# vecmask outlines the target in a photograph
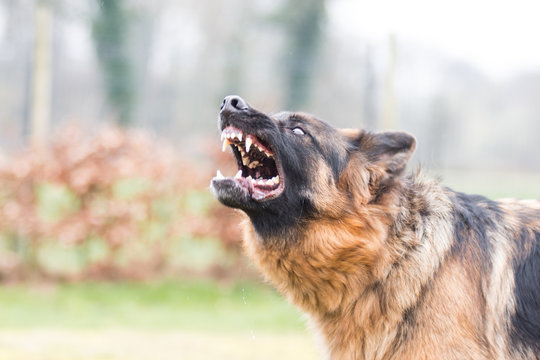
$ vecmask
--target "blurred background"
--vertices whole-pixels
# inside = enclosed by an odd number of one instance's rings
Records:
[[[234,173],[229,154],[221,153],[216,121],[221,101],[228,94],[240,94],[254,107],[270,113],[286,109],[310,112],[338,127],[363,127],[371,130],[400,129],[414,133],[419,143],[410,168],[419,167],[455,189],[493,197],[540,198],[540,48],[536,44],[540,33],[539,6],[534,0],[469,1],[245,0],[214,1],[210,0],[0,0],[0,359],[312,359],[320,356],[303,317],[266,283],[242,254],[237,213],[218,205],[207,188],[218,167],[227,175]]]

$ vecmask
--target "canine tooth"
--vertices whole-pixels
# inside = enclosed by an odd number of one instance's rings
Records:
[[[249,151],[253,142],[250,136],[248,136],[246,137],[245,146],[246,152],[250,152]]]
[[[225,178],[221,172],[219,171],[221,170],[217,170],[216,177],[217,179],[221,179]]]
[[[240,140],[241,142],[243,138],[243,134],[240,132],[238,135],[239,142]]]
[[[242,170],[240,170],[236,173],[235,178],[241,178],[242,176]]]
[[[244,166],[248,166],[249,167],[250,160],[249,157],[246,156],[245,158],[243,155],[242,160],[242,162]]]
[[[271,179],[275,184],[279,183],[280,179],[279,180],[279,176],[276,176]]]
[[[227,148],[227,146],[231,144],[231,143],[228,138],[227,138],[223,140],[222,151],[224,152]]]
[[[275,185],[274,180],[272,179],[270,179],[266,181],[266,184],[271,186]]]

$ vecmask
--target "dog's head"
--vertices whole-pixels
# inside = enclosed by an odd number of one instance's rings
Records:
[[[251,219],[257,231],[266,234],[277,233],[289,226],[298,226],[302,220],[320,217],[338,217],[352,206],[361,206],[376,201],[402,172],[415,147],[415,139],[405,132],[391,132],[371,133],[361,130],[337,129],[310,115],[302,113],[283,112],[272,115],[265,114],[253,108],[238,96],[228,96],[223,101],[218,122],[224,150],[230,145],[238,166],[238,173],[232,177],[225,177],[220,173],[211,181],[211,188],[217,199],[225,205],[243,210]]]

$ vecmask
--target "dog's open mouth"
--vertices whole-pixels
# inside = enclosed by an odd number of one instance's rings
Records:
[[[230,144],[238,166],[238,171],[234,178],[225,178],[218,169],[215,180],[232,180],[241,188],[250,195],[252,199],[259,201],[272,199],[280,195],[284,189],[284,180],[280,174],[274,153],[269,144],[254,135],[245,133],[241,130],[231,126],[227,126],[222,132],[221,137],[224,152]]]

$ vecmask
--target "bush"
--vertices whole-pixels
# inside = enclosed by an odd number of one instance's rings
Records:
[[[108,127],[91,136],[86,136],[80,128],[70,127],[60,132],[46,148],[33,148],[13,157],[0,166],[0,276],[6,280],[40,276],[56,279],[107,278],[143,278],[181,270],[186,271],[223,273],[228,268],[234,268],[239,260],[237,249],[238,230],[225,230],[232,213],[217,204],[207,190],[209,176],[204,176],[204,170],[191,164],[180,156],[177,150],[144,132]],[[205,260],[204,267],[188,262],[202,249],[207,249],[197,257]]]

